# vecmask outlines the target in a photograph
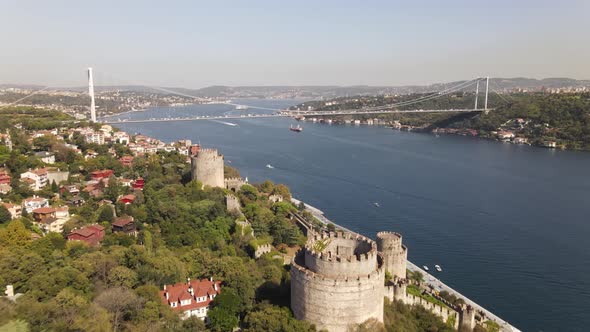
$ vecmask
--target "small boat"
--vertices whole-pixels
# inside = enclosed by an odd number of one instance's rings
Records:
[[[236,105],[235,109],[238,110],[247,110],[250,108],[246,105]]]
[[[425,265],[424,264],[423,268],[425,271],[429,271],[429,268]]]
[[[442,269],[439,265],[435,265],[435,269],[439,272],[442,272]]]
[[[292,131],[296,132],[300,132],[304,129],[299,125],[298,125],[295,127],[294,127],[291,125],[289,129]]]
[[[375,207],[380,207],[380,204],[377,202],[375,202],[373,203]]]
[[[267,163],[266,168],[273,169],[274,169],[274,166],[273,166],[269,164],[268,165]]]

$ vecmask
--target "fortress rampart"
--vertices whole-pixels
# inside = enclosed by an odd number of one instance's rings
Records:
[[[217,150],[213,149],[201,149],[196,156],[191,158],[191,168],[192,178],[198,180],[205,186],[225,188],[224,177],[224,159],[223,155],[219,154]]]
[[[390,272],[392,276],[396,277],[398,279],[406,279],[407,249],[402,243],[402,235],[395,232],[379,232],[377,235],[377,250],[382,253],[384,260],[384,266],[385,270]]]
[[[309,239],[306,245],[305,256],[305,263],[307,268],[312,271],[321,275],[334,277],[341,276],[351,276],[364,275],[377,270],[377,252],[375,243],[371,240],[362,236],[345,232],[330,232],[332,233],[315,234]],[[320,252],[316,251],[318,242],[323,242],[325,248]]]
[[[314,323],[318,329],[325,329],[331,332],[347,331],[350,324],[359,324],[371,318],[383,321],[384,272],[382,268],[383,259],[377,252],[375,242],[362,236],[346,232],[333,232],[318,234],[310,234],[307,244],[293,259],[291,271],[291,307],[297,319],[303,319]]]

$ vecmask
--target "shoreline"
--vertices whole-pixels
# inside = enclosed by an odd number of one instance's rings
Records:
[[[445,291],[458,297],[464,299],[465,303],[470,305],[477,310],[483,312],[490,319],[498,323],[502,332],[522,332],[520,330],[483,307],[459,292],[447,285],[431,274],[425,271],[407,259],[407,269],[413,272],[419,271],[424,277],[424,281],[439,291]],[[358,233],[334,223],[326,217],[323,211],[298,199],[292,197],[291,202],[298,206],[302,202],[308,211],[317,219],[326,225],[330,223],[345,231],[357,234]]]

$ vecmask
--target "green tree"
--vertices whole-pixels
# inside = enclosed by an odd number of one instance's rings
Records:
[[[0,230],[0,245],[9,246],[23,246],[31,241],[31,232],[26,229],[22,221],[18,220],[13,220],[8,224],[6,228]]]
[[[137,273],[130,269],[126,267],[122,266],[118,266],[113,268],[109,271],[108,278],[108,284],[112,287],[122,287],[131,288],[135,286],[138,280]]]
[[[6,207],[4,205],[0,205],[0,224],[9,223],[12,218],[11,214],[10,213]]]
[[[101,222],[107,221],[106,222],[112,223],[114,219],[113,210],[112,206],[111,206],[107,204],[102,206],[99,211],[98,221]]]

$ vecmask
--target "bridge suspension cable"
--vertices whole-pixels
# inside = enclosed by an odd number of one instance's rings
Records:
[[[0,105],[0,109],[12,106],[39,93],[50,88],[50,86],[47,86],[43,88],[35,91],[30,94],[23,97],[15,101],[4,105]]]

